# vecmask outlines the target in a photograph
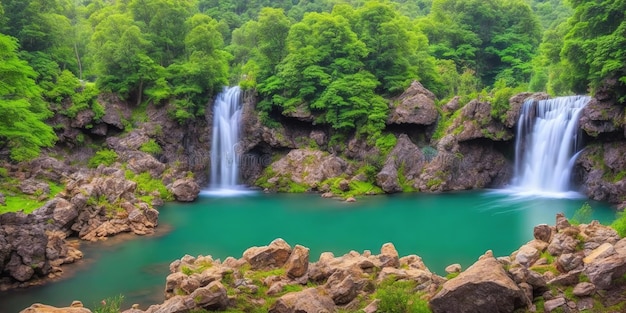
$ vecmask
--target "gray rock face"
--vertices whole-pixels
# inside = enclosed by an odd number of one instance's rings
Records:
[[[459,143],[454,140],[453,136],[449,135],[440,140],[437,148],[438,154],[432,161],[425,165],[423,170],[416,182],[415,187],[420,190],[434,192],[480,188],[502,185],[510,181],[512,171],[509,163],[502,153],[493,148],[489,141]]]
[[[596,98],[593,98],[583,110],[580,117],[580,126],[589,136],[596,137],[614,134],[621,135],[624,129],[623,126],[624,111],[622,106],[606,101],[601,101]]]
[[[626,256],[615,254],[604,258],[594,259],[591,263],[586,265],[584,271],[594,285],[599,289],[608,289],[612,287],[616,280],[626,274]]]
[[[424,87],[417,81],[413,81],[411,85],[406,91],[390,104],[390,112],[388,117],[387,124],[406,124],[429,125],[435,123],[438,117],[438,113],[435,104],[435,95]]]
[[[396,145],[388,155],[382,170],[376,176],[376,182],[385,192],[389,193],[402,192],[402,187],[400,184],[398,173],[399,170],[404,171],[400,174],[404,175],[405,183],[412,185],[420,173],[422,168],[425,163],[425,159],[421,150],[414,144],[411,141],[405,133],[398,137]]]
[[[511,312],[526,305],[526,301],[524,293],[507,274],[502,266],[489,252],[470,267],[455,278],[448,281],[443,284],[443,289],[434,296],[430,301],[431,309],[436,313],[452,312],[457,313],[482,312],[480,313],[499,312]]]
[[[621,141],[609,143],[597,143],[589,145],[582,152],[575,165],[576,179],[582,186],[584,193],[594,200],[605,201],[613,203],[622,203],[626,197],[626,179],[618,179],[620,174],[626,171],[626,142]]]

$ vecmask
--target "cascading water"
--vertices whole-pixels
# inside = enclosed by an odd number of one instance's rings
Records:
[[[591,98],[585,96],[571,96],[539,101],[527,100],[523,105],[518,123],[516,145],[515,174],[513,184],[513,189],[525,193],[567,196],[575,193],[570,192],[570,180],[573,164],[581,147],[581,132],[578,126],[579,115]]]
[[[242,110],[241,99],[241,89],[236,85],[235,87],[226,87],[217,97],[214,104],[211,152],[211,161],[210,184],[211,189],[236,189],[237,186],[239,165],[237,146],[239,139],[240,119]]]

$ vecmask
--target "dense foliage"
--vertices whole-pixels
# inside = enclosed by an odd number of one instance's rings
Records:
[[[298,112],[311,112],[316,123],[326,125],[337,134],[367,135],[374,143],[385,127],[388,99],[397,95],[416,79],[442,99],[457,95],[468,95],[485,90],[497,98],[511,90],[547,91],[554,95],[593,92],[606,85],[622,103],[626,94],[626,29],[624,1],[546,0],[309,0],[305,1],[235,0],[3,0],[0,7],[0,150],[9,152],[13,160],[24,160],[37,155],[40,148],[53,145],[55,134],[44,122],[52,110],[72,117],[85,108],[102,115],[102,107],[96,100],[100,92],[114,92],[133,104],[168,105],[172,117],[182,123],[202,115],[208,101],[228,83],[258,90],[261,101],[258,108],[268,126],[277,117]]]

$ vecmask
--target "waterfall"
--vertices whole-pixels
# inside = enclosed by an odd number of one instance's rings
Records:
[[[211,160],[210,185],[211,189],[236,189],[237,186],[239,165],[239,157],[237,149],[239,139],[240,119],[242,110],[241,99],[241,89],[236,85],[235,87],[226,87],[217,97],[214,104],[211,150]]]
[[[579,115],[584,107],[591,99],[586,96],[571,96],[545,100],[527,100],[522,107],[518,123],[515,153],[515,169],[513,184],[515,190],[535,194],[563,195],[569,193],[571,172],[576,157],[581,148],[581,132],[578,126]]]

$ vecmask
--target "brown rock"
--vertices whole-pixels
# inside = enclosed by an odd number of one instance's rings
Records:
[[[446,312],[453,312],[457,313],[470,312],[511,312],[526,305],[526,301],[524,293],[507,274],[501,264],[494,257],[487,254],[480,259],[465,271],[461,273],[455,278],[444,283],[442,290],[433,297],[430,302],[431,308],[435,313]]]
[[[400,266],[399,256],[397,251],[392,243],[385,243],[381,248],[381,253],[378,257],[381,263],[381,267],[392,267],[396,268]]]
[[[462,269],[461,265],[459,264],[451,264],[445,268],[445,272],[450,274],[455,273],[460,273]]]
[[[271,242],[269,246],[259,247],[252,247],[248,249],[243,253],[243,257],[251,266],[253,270],[262,269],[268,269],[282,267],[287,261],[291,253],[291,248],[284,240],[279,238]]]
[[[551,312],[557,308],[566,304],[566,302],[565,298],[560,297],[558,298],[557,298],[545,301],[544,306],[544,311],[547,312]]]
[[[168,189],[173,193],[177,201],[188,202],[194,201],[198,196],[200,191],[200,187],[193,179],[189,178],[184,178],[182,179],[178,179],[174,181]]]
[[[279,298],[269,310],[270,313],[288,313],[311,312],[320,312],[318,313],[327,312],[335,312],[335,305],[331,297],[327,295],[323,288],[309,288],[299,292],[288,293]]]
[[[515,254],[515,261],[520,264],[526,267],[529,267],[539,259],[540,253],[537,249],[527,244],[520,247],[520,248]]]
[[[353,276],[349,270],[337,270],[329,277],[324,287],[327,291],[328,295],[332,298],[335,304],[340,305],[346,304],[353,300],[357,295],[360,288],[363,284],[358,284],[357,281],[361,281],[362,279]]]
[[[228,301],[227,291],[225,287],[219,281],[215,281],[204,287],[198,288],[193,291],[190,296],[198,307],[209,308],[214,310],[223,309],[227,307]]]
[[[22,313],[91,313],[91,310],[83,307],[81,303],[72,304],[70,307],[63,307],[59,308],[47,305],[36,303],[25,309],[19,312]]]
[[[308,270],[309,262],[309,249],[303,246],[299,245],[295,245],[285,265],[288,277],[293,278],[297,278],[302,276],[306,274]]]
[[[591,283],[587,282],[581,282],[576,285],[573,290],[573,294],[576,296],[581,297],[588,296],[592,295],[595,291],[595,287],[596,286]]]
[[[533,234],[535,239],[543,241],[549,243],[552,235],[552,229],[549,225],[545,224],[541,224],[534,227]]]

